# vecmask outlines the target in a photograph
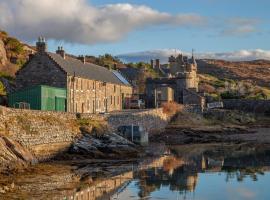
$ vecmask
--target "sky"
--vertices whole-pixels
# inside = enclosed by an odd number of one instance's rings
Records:
[[[54,51],[59,46],[63,46],[68,53],[79,55],[98,55],[109,53],[125,59],[131,59],[138,61],[148,55],[147,59],[151,57],[163,57],[176,52],[182,52],[189,55],[193,48],[198,57],[208,57],[235,60],[270,59],[270,0],[145,0],[30,0],[0,0],[0,29],[4,29],[14,36],[33,45],[37,37],[41,35],[47,38],[50,51]]]

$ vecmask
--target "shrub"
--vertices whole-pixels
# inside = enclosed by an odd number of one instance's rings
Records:
[[[227,91],[225,92],[220,94],[221,98],[224,99],[239,99],[239,96],[234,92]]]
[[[23,46],[17,39],[9,37],[9,39],[8,37],[5,41],[6,48],[13,52],[17,54],[22,54],[24,50],[23,51]]]
[[[182,112],[184,108],[185,107],[181,104],[179,104],[175,102],[167,102],[162,104],[163,112],[164,113],[170,115],[174,115],[179,112]]]
[[[6,92],[5,87],[1,81],[0,82],[0,95],[4,95],[2,96],[6,95]]]

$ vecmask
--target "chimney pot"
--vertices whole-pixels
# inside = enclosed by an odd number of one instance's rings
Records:
[[[39,53],[43,53],[47,51],[47,45],[45,39],[46,38],[39,37],[37,42],[36,43],[37,52]]]
[[[65,59],[65,51],[64,51],[62,46],[59,46],[57,51],[56,52],[57,54],[61,56]]]

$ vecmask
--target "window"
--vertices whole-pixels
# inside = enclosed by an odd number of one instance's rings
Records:
[[[111,106],[113,104],[113,100],[111,95],[110,98]]]
[[[95,82],[93,80],[92,87],[93,91],[95,88]]]
[[[82,103],[82,107],[81,112],[84,113],[84,103]]]
[[[114,85],[114,94],[116,91],[116,85]]]
[[[75,85],[76,89],[78,89],[78,79],[75,79],[75,83],[76,87]]]
[[[81,79],[81,90],[83,90],[83,79]]]
[[[115,107],[115,102],[116,104],[115,99],[115,95],[114,98],[114,103],[113,103]]]

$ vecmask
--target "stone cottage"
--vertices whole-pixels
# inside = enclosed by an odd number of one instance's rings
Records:
[[[69,112],[84,113],[111,112],[111,111],[122,110],[132,94],[132,87],[124,77],[116,71],[108,70],[107,68],[90,63],[87,63],[84,56],[74,57],[68,56],[62,47],[59,47],[55,54],[47,51],[47,45],[44,38],[39,38],[38,42],[36,43],[37,53],[31,56],[28,62],[16,73],[16,88],[17,92],[22,91],[30,87],[41,85],[44,85],[52,88],[62,88],[66,90],[65,111]],[[52,96],[45,102],[52,105],[46,107],[53,108],[55,102],[54,101],[57,97]]]
[[[170,101],[174,101],[182,104],[197,105],[203,107],[205,103],[205,98],[198,91],[199,79],[197,75],[197,64],[193,55],[190,59],[188,57],[181,54],[177,56],[173,56],[169,57],[169,65],[161,65],[158,59],[157,59],[155,64],[153,60],[151,60],[151,64],[153,68],[156,72],[160,74],[161,78],[152,79],[148,79],[146,83],[146,91],[147,101],[148,107],[155,107],[160,106],[161,103]]]

